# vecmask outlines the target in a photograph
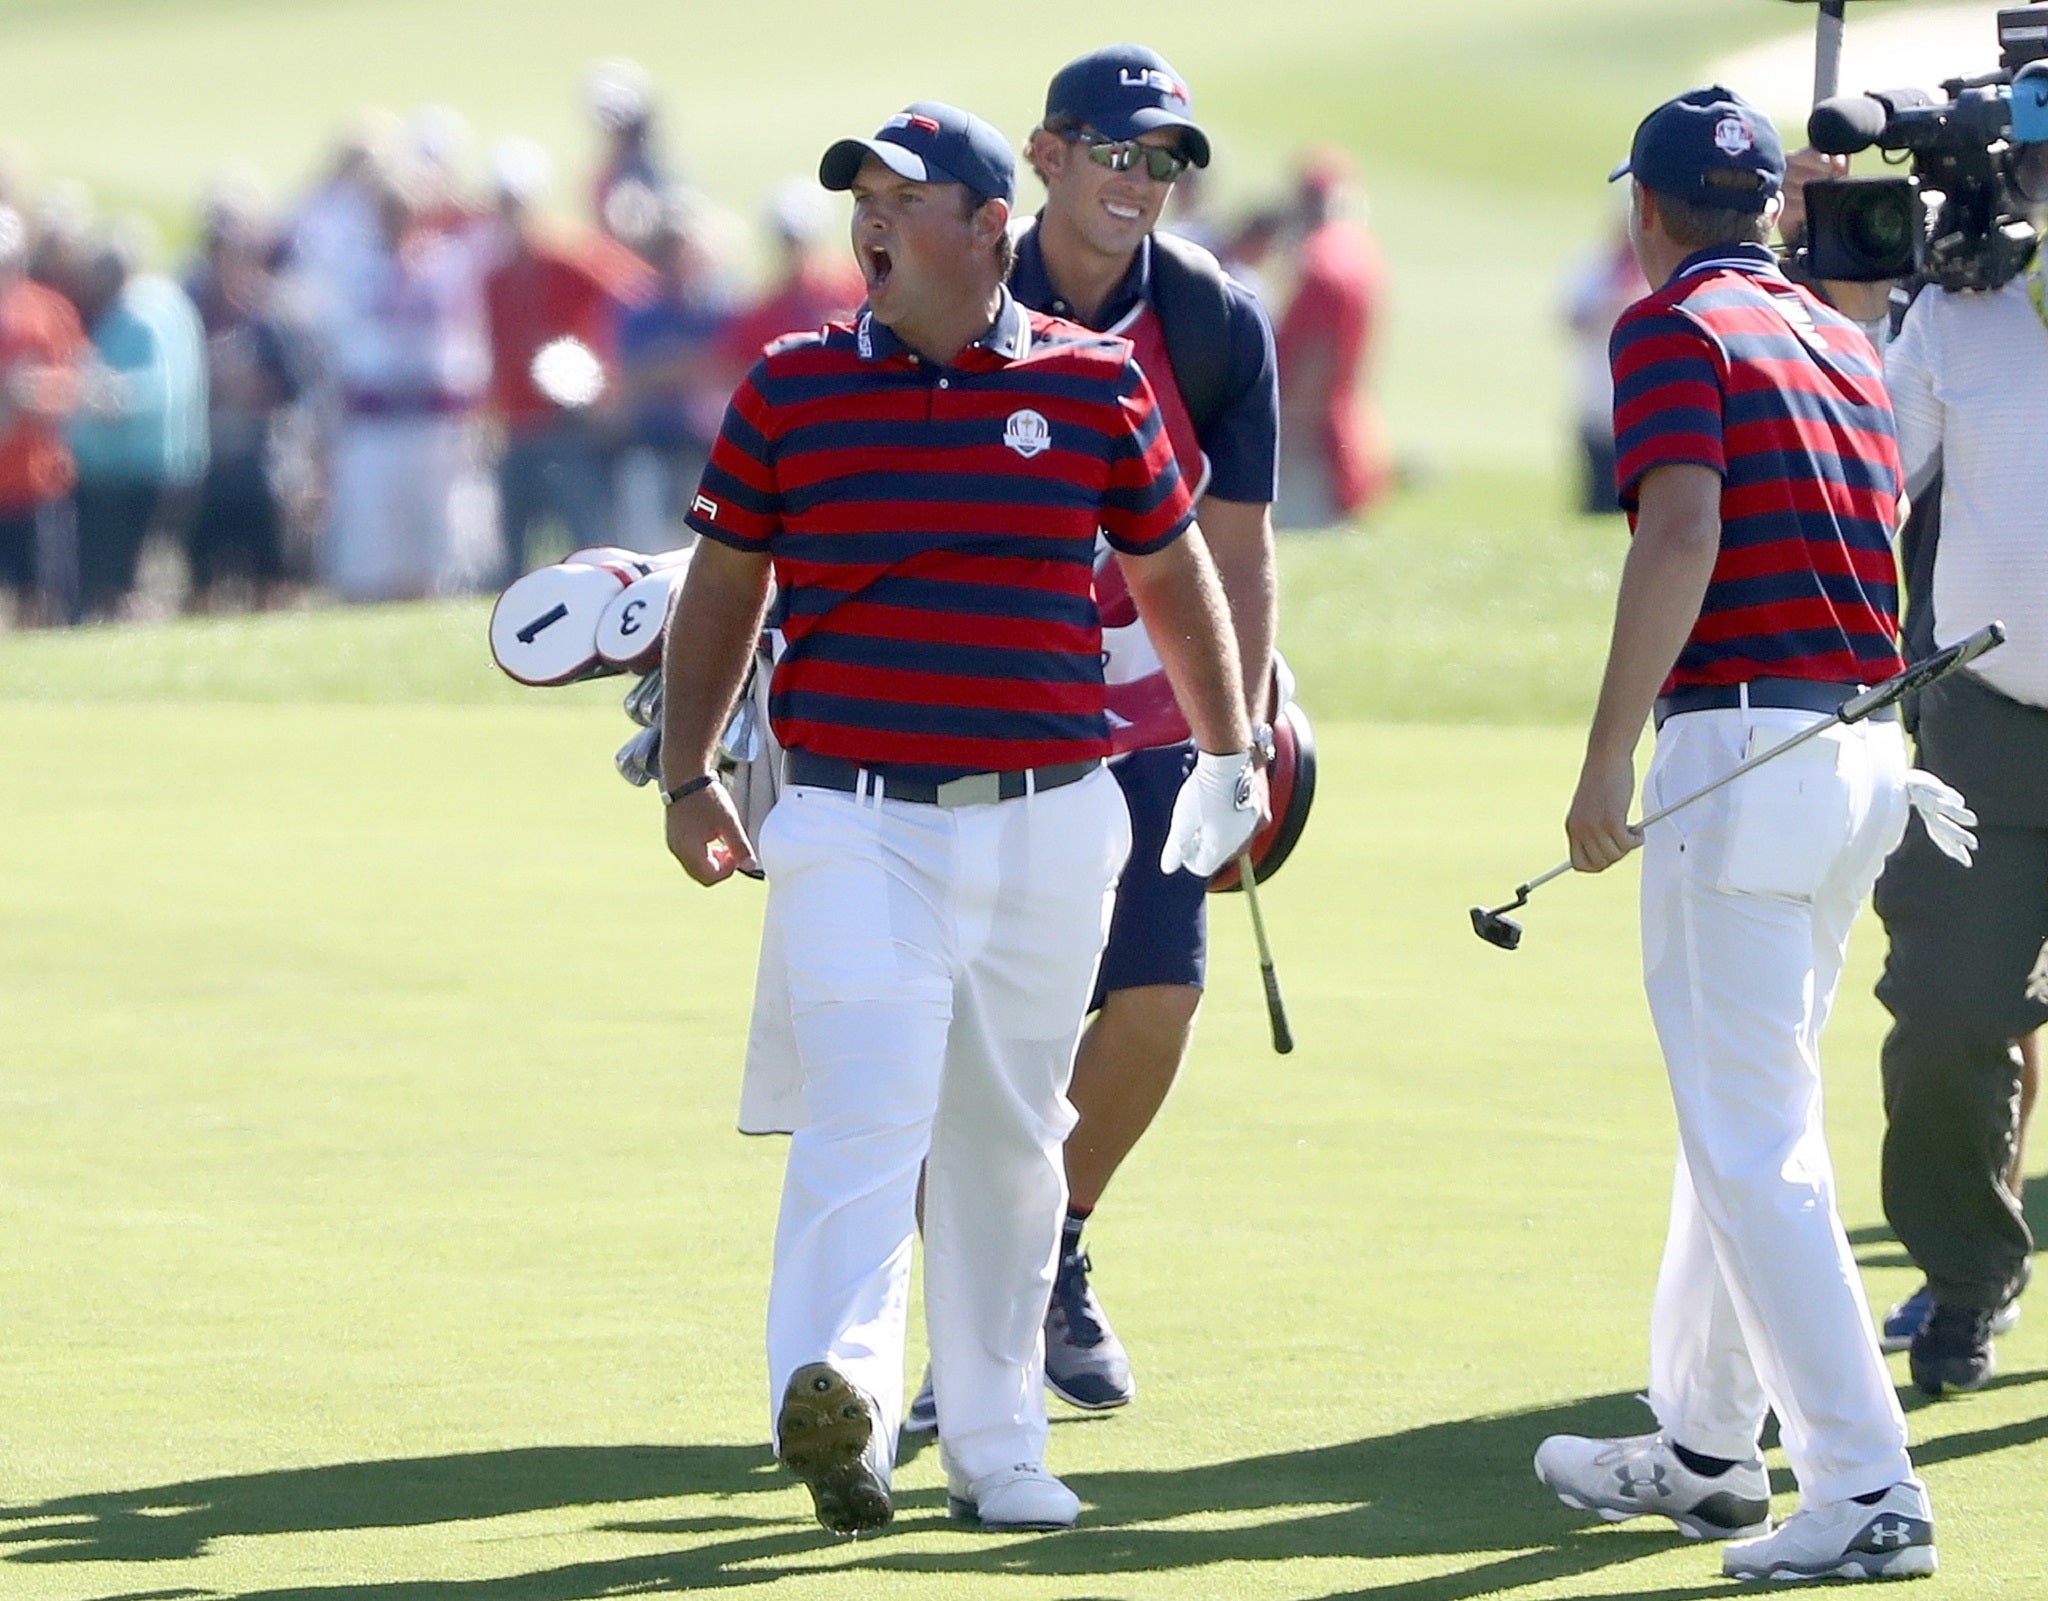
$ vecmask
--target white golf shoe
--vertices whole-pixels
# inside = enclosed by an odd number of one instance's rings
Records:
[[[1686,1468],[1660,1433],[1639,1436],[1604,1439],[1559,1435],[1545,1438],[1534,1457],[1535,1474],[1565,1505],[1617,1522],[1643,1515],[1667,1517],[1689,1539],[1720,1540],[1758,1536],[1771,1530],[1769,1478],[1761,1460],[1740,1462],[1711,1478]]]
[[[1074,1528],[1080,1512],[1080,1499],[1061,1481],[1038,1464],[1021,1464],[970,1480],[948,1466],[949,1512],[956,1517],[976,1522],[985,1530],[1000,1531],[1062,1530]]]
[[[810,1490],[818,1523],[834,1533],[851,1536],[878,1531],[894,1516],[886,1462],[880,1459],[883,1437],[872,1401],[829,1362],[817,1362],[798,1368],[787,1383],[776,1422],[777,1452],[784,1466]]]
[[[1867,1505],[1851,1500],[1799,1510],[1772,1535],[1727,1546],[1723,1553],[1723,1576],[1742,1580],[1801,1581],[1821,1579],[1893,1579],[1932,1575],[1938,1567],[1930,1505],[1923,1482],[1910,1478],[1889,1487],[1877,1502]]]

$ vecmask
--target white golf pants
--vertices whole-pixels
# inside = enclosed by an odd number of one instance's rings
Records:
[[[951,809],[796,786],[784,792],[757,841],[785,967],[806,1115],[790,1142],[768,1309],[769,1406],[774,1409],[794,1368],[829,1359],[876,1403],[885,1435],[875,1454],[885,1474],[903,1404],[905,1331],[919,1167],[927,1157],[924,1282],[933,1376],[948,1461],[971,1478],[1045,1456],[1042,1332],[1066,1195],[1061,1146],[1075,1119],[1065,1087],[1131,833],[1120,787],[1106,770],[1028,798]]]
[[[1880,1489],[1910,1474],[1905,1423],[1876,1342],[1862,1283],[1841,1222],[1823,1126],[1818,1044],[1841,973],[1850,927],[1905,826],[1904,745],[1897,722],[1867,722],[1829,730],[1647,831],[1642,872],[1642,936],[1646,990],[1672,1088],[1680,1145],[1669,1228],[1651,1319],[1651,1405],[1667,1435],[1699,1453],[1744,1460],[1754,1455],[1767,1408],[1777,1413],[1783,1444],[1807,1505],[1817,1505]],[[1643,799],[1650,810],[1691,792],[1818,720],[1814,712],[1730,708],[1672,716],[1659,733]]]

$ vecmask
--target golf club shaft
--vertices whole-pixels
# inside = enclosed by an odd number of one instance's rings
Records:
[[[1787,739],[1748,759],[1713,781],[1629,825],[1628,832],[1639,837],[1647,827],[1666,818],[1711,794],[1747,773],[1843,722],[1837,714],[1813,724]],[[1568,859],[1517,889],[1518,896],[1542,885],[1570,870],[1574,864]]]
[[[1251,855],[1247,851],[1238,858],[1239,877],[1250,912],[1266,996],[1274,1048],[1277,1054],[1290,1054],[1294,1044],[1283,1002],[1260,908]]]
[[[1889,679],[1848,699],[1834,715],[1815,723],[1769,749],[1748,759],[1716,780],[1629,825],[1629,832],[1640,835],[1644,829],[1701,799],[1757,767],[1833,727],[1857,723],[2004,643],[2007,634],[2002,622],[1993,622]],[[1518,898],[1572,869],[1570,858],[1517,888]]]

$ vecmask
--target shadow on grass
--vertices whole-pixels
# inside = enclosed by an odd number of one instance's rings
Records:
[[[327,1465],[53,1499],[38,1506],[0,1508],[0,1547],[13,1562],[140,1562],[194,1558],[220,1538],[451,1524],[565,1507],[606,1507],[692,1495],[728,1496],[781,1488],[786,1484],[765,1446],[722,1446],[540,1447],[474,1454]],[[712,1530],[745,1525],[745,1520],[710,1520]]]
[[[1614,1434],[1642,1430],[1647,1416],[1630,1395],[1606,1395],[1541,1409],[1437,1424],[1370,1439],[1189,1467],[1070,1475],[1089,1508],[1078,1532],[936,1546],[913,1537],[949,1529],[941,1491],[906,1490],[889,1535],[850,1546],[796,1520],[802,1497],[758,1446],[556,1447],[296,1469],[70,1497],[0,1510],[0,1543],[13,1563],[167,1562],[204,1556],[212,1542],[227,1538],[460,1523],[552,1509],[589,1508],[595,1530],[672,1541],[665,1550],[485,1579],[403,1579],[246,1592],[240,1601],[591,1601],[620,1594],[747,1588],[820,1567],[942,1577],[1029,1575],[1078,1581],[1308,1558],[1476,1558],[1457,1571],[1356,1592],[1386,1601],[1453,1601],[1583,1575],[1672,1549],[1670,1531],[1609,1529],[1563,1510],[1533,1481],[1528,1459],[1545,1433]],[[2048,1420],[2032,1420],[1926,1442],[1916,1454],[1930,1464],[2048,1439]],[[716,1498],[702,1515],[633,1520],[631,1505],[694,1496]],[[1697,1589],[1644,1591],[1667,1598],[1726,1593],[1719,1581]],[[2048,1380],[2042,1373],[2008,1376],[2004,1385]],[[164,1601],[207,1591],[159,1590]]]

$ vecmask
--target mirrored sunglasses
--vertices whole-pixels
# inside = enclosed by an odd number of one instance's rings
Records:
[[[1170,183],[1179,178],[1190,166],[1188,160],[1170,148],[1143,144],[1136,140],[1111,141],[1086,129],[1068,135],[1069,140],[1086,145],[1091,161],[1112,171],[1126,171],[1141,163],[1148,175],[1157,182]]]

